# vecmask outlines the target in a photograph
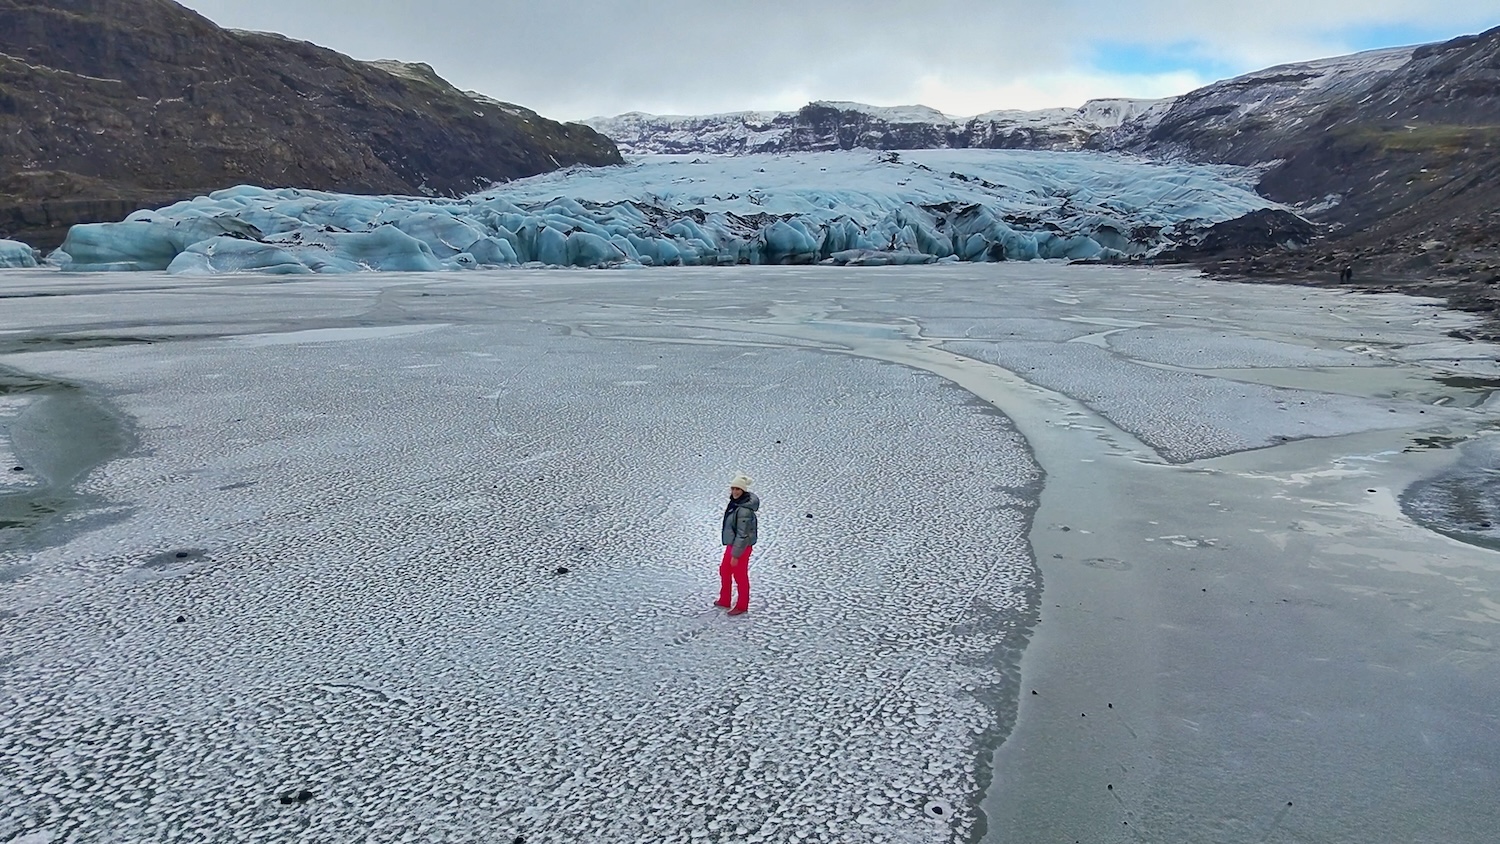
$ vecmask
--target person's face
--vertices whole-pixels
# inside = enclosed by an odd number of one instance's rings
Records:
[[[744,491],[740,488],[731,486],[730,489],[730,497],[733,499],[737,499],[743,495]]]

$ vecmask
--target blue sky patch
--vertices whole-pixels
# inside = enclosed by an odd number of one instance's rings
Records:
[[[1471,34],[1476,30],[1450,26],[1425,26],[1417,24],[1388,24],[1384,25],[1367,25],[1350,27],[1331,34],[1349,44],[1353,50],[1359,51],[1389,47],[1408,46],[1445,41],[1463,34]]]
[[[1191,72],[1203,78],[1214,79],[1234,75],[1236,69],[1214,57],[1211,50],[1203,43],[1183,42],[1165,45],[1153,45],[1123,42],[1098,42],[1093,45],[1091,65],[1097,70],[1105,73],[1124,75],[1153,75],[1184,71]]]

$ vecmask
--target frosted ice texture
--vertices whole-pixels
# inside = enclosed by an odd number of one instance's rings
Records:
[[[67,338],[163,334],[161,343],[5,355],[5,365],[94,385],[136,423],[141,447],[89,476],[82,492],[116,505],[108,522],[41,552],[0,557],[0,841],[37,832],[57,840],[262,840],[424,840],[685,841],[969,841],[984,747],[1009,716],[1020,636],[1036,588],[1026,538],[1037,469],[1011,426],[937,378],[841,355],[753,346],[819,337],[968,339],[964,350],[1091,404],[1177,459],[1322,431],[1399,427],[1442,422],[1441,407],[1267,388],[1143,365],[1154,360],[1190,366],[1207,343],[1244,365],[1337,366],[1349,344],[1369,343],[1387,366],[1398,347],[1428,342],[1466,319],[1415,306],[1406,298],[1211,282],[1183,272],[1036,265],[932,267],[929,271],[747,268],[610,275],[516,273],[178,283],[160,276],[71,279],[40,272],[16,274],[40,295],[6,300],[0,331],[35,330]],[[765,540],[755,556],[752,613],[735,625],[710,609],[724,473],[759,466]],[[280,806],[278,794],[305,786],[316,794],[307,806]],[[1060,426],[1080,423],[1045,397],[1039,406]],[[931,804],[952,809],[944,823],[925,814]]]
[[[35,477],[21,465],[8,435],[17,420],[29,403],[25,397],[4,394],[0,391],[0,493],[11,491],[35,483]]]
[[[403,333],[297,332],[280,344],[253,337],[22,356],[28,368],[105,383],[138,425],[142,448],[90,477],[88,491],[129,505],[118,522],[36,555],[37,572],[23,584],[0,584],[26,611],[7,620],[0,647],[5,706],[0,706],[0,836],[43,827],[65,840],[95,840],[126,829],[131,840],[341,840],[357,829],[361,840],[689,841],[689,833],[730,841],[942,842],[970,837],[980,741],[998,731],[1001,675],[990,654],[1015,642],[1010,624],[1036,586],[1025,536],[1037,471],[1017,433],[935,377],[875,362],[727,346],[672,347],[593,340],[529,322],[536,309],[504,325],[413,325]],[[731,620],[712,608],[724,472],[753,466],[765,501],[750,616]],[[306,807],[280,805],[278,794],[306,787],[316,795]]]
[[[1332,395],[1328,393],[1272,387],[1144,366],[1096,344],[1077,342],[988,342],[958,341],[945,344],[944,348],[1010,369],[1029,381],[1072,396],[1137,437],[1170,461],[1185,462],[1306,437],[1332,436],[1423,421],[1409,403]],[[1307,362],[1316,365],[1337,352],[1307,349]]]
[[[1134,359],[1196,369],[1221,369],[1279,367],[1310,367],[1375,366],[1381,362],[1373,357],[1343,350],[1321,348],[1244,335],[1238,330],[1195,330],[1174,326],[1169,329],[1154,328],[1126,330],[1109,334],[1107,344],[1110,349]]]
[[[1500,549],[1500,489],[1494,481],[1500,474],[1500,444],[1493,435],[1463,445],[1463,458],[1436,476],[1419,481],[1402,494],[1401,503],[1404,511],[1415,520],[1437,530],[1458,534],[1491,548]]]
[[[1208,225],[1273,205],[1253,192],[1248,171],[1228,167],[1154,163],[1112,155],[1005,150],[931,150],[896,153],[821,153],[744,157],[649,156],[619,168],[573,168],[506,184],[463,199],[352,196],[294,189],[233,188],[154,211],[138,211],[122,222],[75,226],[53,260],[71,270],[166,270],[174,274],[207,275],[237,272],[339,273],[369,270],[421,271],[535,264],[551,266],[794,264],[821,262],[859,265],[967,261],[1112,258],[1153,253],[1192,237]]]

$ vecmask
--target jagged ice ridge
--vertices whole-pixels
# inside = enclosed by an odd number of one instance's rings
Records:
[[[461,199],[346,195],[286,188],[237,187],[156,210],[135,212],[122,222],[75,226],[51,261],[69,270],[165,270],[175,274],[352,272],[370,270],[421,271],[519,265],[567,266],[777,264],[875,264],[1048,259],[1114,259],[1152,254],[1192,239],[1211,225],[1275,205],[1252,191],[1253,171],[1233,167],[1153,163],[1117,155],[1006,150],[924,150],[900,152],[806,153],[781,156],[717,157],[647,156],[621,167],[573,168],[513,182]]]

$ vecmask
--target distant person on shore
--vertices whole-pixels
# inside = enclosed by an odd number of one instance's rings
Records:
[[[1352,282],[1353,274],[1353,270],[1351,266],[1346,266],[1341,270],[1340,277],[1341,283],[1348,283]]]
[[[757,539],[759,498],[748,490],[753,481],[742,473],[734,476],[730,481],[729,500],[722,519],[721,538],[725,548],[720,568],[721,590],[716,606],[730,609],[732,592],[737,590],[737,598],[728,614],[732,616],[744,614],[748,610],[749,590],[748,566],[752,551]]]

